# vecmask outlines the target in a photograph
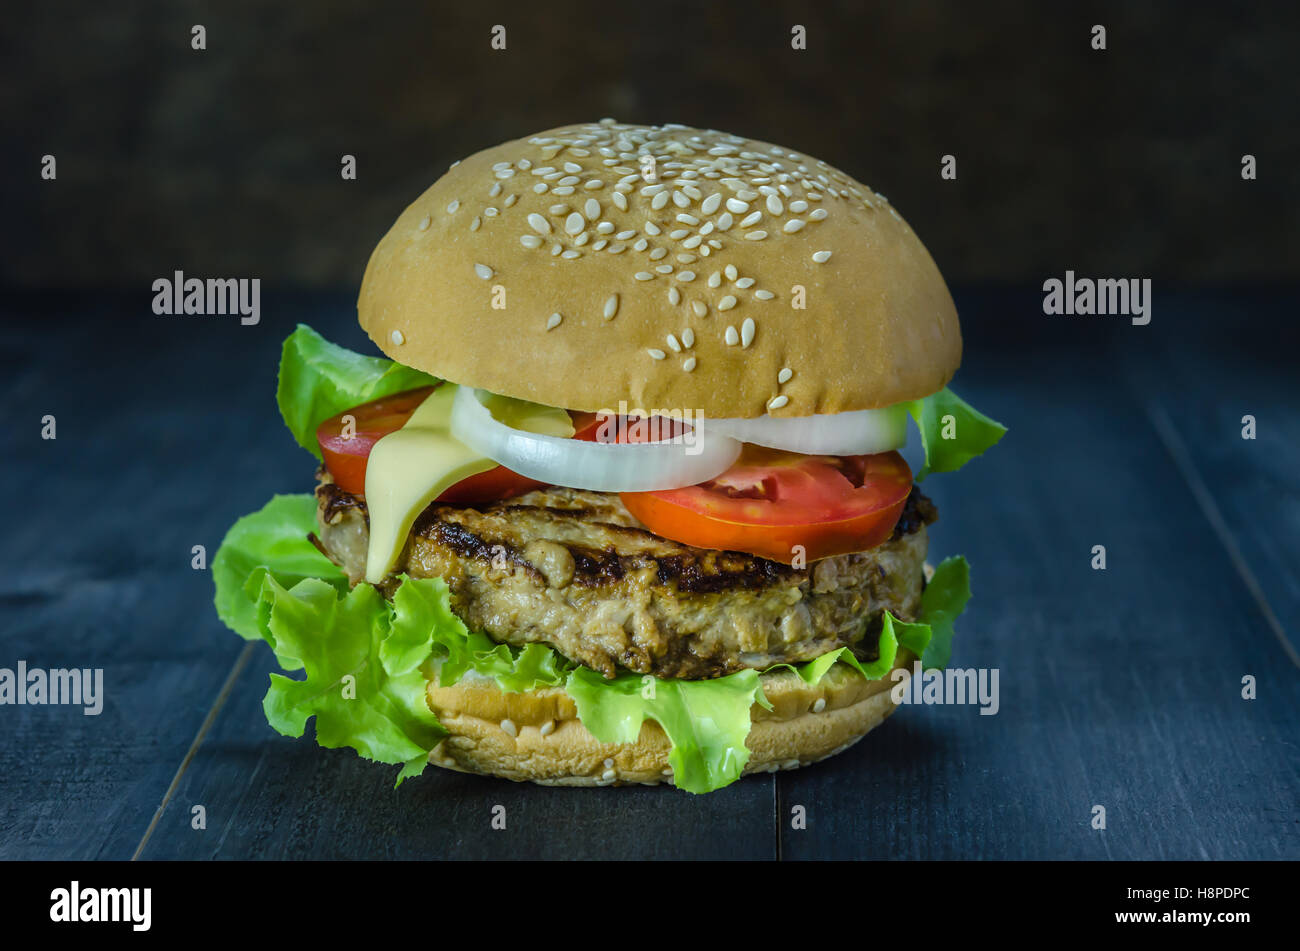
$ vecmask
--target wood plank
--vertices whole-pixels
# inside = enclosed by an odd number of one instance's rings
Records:
[[[1300,682],[1208,525],[1137,399],[1116,370],[1119,351],[1148,328],[1078,323],[1047,328],[1033,295],[966,296],[962,315],[972,352],[956,382],[957,390],[1010,426],[1011,432],[989,457],[928,482],[942,518],[931,536],[934,557],[960,551],[970,557],[975,594],[955,642],[954,664],[1000,668],[1001,711],[985,718],[970,706],[907,707],[851,751],[818,767],[780,776],[782,855],[791,858],[1294,858],[1300,855],[1300,834],[1294,824]],[[790,830],[790,807],[798,803],[810,811],[807,831]],[[1089,563],[1092,544],[1107,545],[1108,570],[1093,572]],[[1259,700],[1240,699],[1242,675],[1258,677]],[[1089,827],[1093,804],[1107,807],[1106,831]],[[1178,334],[1181,326],[1170,318],[1164,333]]]

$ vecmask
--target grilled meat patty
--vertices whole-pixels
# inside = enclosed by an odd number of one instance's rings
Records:
[[[571,660],[612,677],[618,668],[664,678],[708,679],[744,669],[809,660],[840,647],[860,645],[863,659],[874,659],[877,634],[886,609],[902,620],[915,620],[922,588],[927,525],[938,517],[932,503],[914,487],[891,539],[871,551],[820,559],[803,570],[748,554],[693,548],[645,531],[613,493],[548,488],[478,507],[431,505],[416,521],[396,569],[413,577],[443,577],[450,588],[452,608],[471,628],[514,646],[543,641]],[[364,499],[343,491],[322,472],[317,492],[320,549],[357,584],[364,575],[368,538],[368,518]]]

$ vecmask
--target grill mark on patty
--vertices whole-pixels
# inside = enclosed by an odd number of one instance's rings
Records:
[[[728,552],[708,552],[701,555],[680,555],[657,559],[657,577],[661,584],[676,586],[679,590],[692,593],[715,593],[735,589],[761,589],[798,577],[803,573],[780,563],[761,558]]]

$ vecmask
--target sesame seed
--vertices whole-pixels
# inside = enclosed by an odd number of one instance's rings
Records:
[[[693,347],[695,340],[694,330],[688,327],[683,330],[681,340],[684,348],[689,349]]]
[[[634,230],[625,230],[617,233],[615,236],[617,240],[627,240],[635,236],[637,232]]]
[[[819,713],[823,712],[826,706],[826,702],[824,698],[818,698],[813,706],[813,713]]]
[[[815,252],[812,256],[812,260],[817,263],[824,263],[831,258],[832,252],[826,250]]]
[[[669,197],[668,192],[660,192],[653,197],[651,201],[651,208],[654,210],[660,210],[668,203]]]
[[[550,735],[555,729],[555,720],[549,720],[543,724],[539,731],[540,735],[543,737]]]
[[[644,224],[644,229],[649,235],[656,236],[662,233],[662,229],[652,221],[646,221]]]
[[[773,410],[782,408],[789,403],[789,398],[784,395],[779,395],[768,402],[767,407],[768,409]]]
[[[512,194],[507,196],[504,202],[504,206],[508,208],[512,206],[517,202],[518,198],[517,194]]]
[[[608,234],[614,232],[615,226],[612,222],[606,221],[600,221],[597,225],[596,229],[599,234]]]
[[[588,198],[584,205],[584,213],[589,221],[595,221],[600,217],[601,207],[599,201],[594,198]]]
[[[659,260],[665,257],[668,252],[666,248],[659,247],[652,250],[649,255],[651,260]]]
[[[697,358],[694,356],[690,356],[682,363],[682,369],[686,372],[692,372],[695,368],[697,364]]]
[[[732,295],[726,295],[718,302],[717,306],[720,311],[726,311],[734,308],[737,304],[737,298]]]
[[[750,201],[759,197],[759,193],[751,190],[743,189],[737,192],[737,197],[744,201]]]
[[[655,269],[658,273],[665,274],[671,274],[673,271],[673,267],[670,265],[664,264],[666,265],[658,265]]]
[[[475,216],[472,220],[470,226],[470,231],[477,231],[481,226],[482,220],[480,216]]]
[[[701,228],[699,232],[700,236],[706,236],[712,232],[715,226],[713,222],[706,222]]]
[[[574,259],[580,257],[581,253],[575,250],[570,249],[562,252],[560,256],[565,259]]]
[[[616,315],[619,304],[619,296],[616,292],[606,300],[604,307],[603,315],[606,320],[611,319]]]
[[[401,346],[404,342],[404,336],[400,330],[393,330],[391,334],[391,339],[394,344]]]
[[[690,206],[691,200],[686,195],[679,191],[674,191],[672,194],[673,203],[678,207],[685,208]]]
[[[728,264],[724,269],[723,273],[728,280],[732,281],[736,281],[738,277],[738,271],[734,264]]]
[[[426,214],[417,225],[418,230],[423,231],[427,230],[431,223],[431,217]]]
[[[500,722],[500,729],[512,737],[518,737],[518,730],[515,724],[509,719],[505,719]]]
[[[735,346],[741,341],[735,327],[733,325],[729,325],[726,329],[724,337],[725,341],[728,346]]]
[[[778,375],[778,384],[786,384],[793,376],[793,371],[788,367],[786,367],[781,369]]]
[[[584,183],[584,189],[589,190],[597,190],[604,187],[604,182],[599,179],[591,179]]]
[[[644,271],[638,271],[634,276],[637,281],[646,281],[654,279],[654,274]]]
[[[692,249],[697,248],[704,239],[699,235],[693,235],[682,242],[682,246],[687,249]]]
[[[754,292],[755,297],[760,300],[769,300],[773,299],[775,295],[771,292],[766,290],[761,289]]]
[[[675,352],[680,353],[683,348],[675,335],[670,333],[666,338],[669,347]]]
[[[694,263],[698,259],[696,255],[688,252],[676,254],[676,259],[679,263],[686,264]]]
[[[563,167],[564,172],[575,173],[580,172],[583,168],[579,165],[572,162],[566,162]]]
[[[770,214],[775,215],[781,215],[784,211],[784,205],[780,198],[775,193],[767,196],[766,206]]]
[[[754,230],[746,233],[744,237],[747,240],[754,241],[766,239],[768,232],[764,230]]]
[[[735,198],[728,198],[726,204],[728,210],[737,214],[742,214],[750,210],[748,203]]]
[[[698,225],[700,221],[696,216],[685,213],[680,213],[676,215],[676,220],[682,223],[692,226]]]
[[[762,212],[758,211],[754,211],[739,222],[742,228],[748,227],[759,222],[762,218]]]
[[[691,232],[687,229],[675,229],[669,233],[669,237],[675,240],[680,240],[688,236]]]
[[[536,235],[530,235],[526,234],[520,236],[520,241],[522,245],[533,250],[542,246],[542,239]]]
[[[484,209],[484,215],[488,217],[494,217],[499,214],[499,210],[496,207],[490,206]]]
[[[795,200],[790,203],[789,207],[792,212],[797,213],[804,213],[809,207],[807,202],[803,200]]]
[[[602,779],[608,781],[613,781],[616,777],[616,772],[612,769],[606,769],[602,775]]]
[[[611,199],[617,208],[623,211],[627,211],[628,205],[626,198],[624,194],[616,191],[613,194]]]
[[[543,182],[542,183],[538,183],[533,186],[533,191],[538,194],[544,193],[549,189],[549,185]]]
[[[729,230],[733,223],[733,218],[730,212],[725,212],[717,219],[717,229],[720,231],[725,231]]]
[[[622,244],[611,245],[608,249],[608,253],[614,254],[618,254],[623,252],[626,248],[626,246]]]
[[[586,227],[586,220],[583,215],[577,212],[573,212],[566,218],[565,225],[566,232],[572,235],[580,233]]]
[[[701,209],[704,214],[709,215],[713,214],[717,209],[721,203],[722,198],[721,193],[714,193],[704,199],[701,205]]]
[[[708,306],[702,302],[697,300],[692,302],[692,309],[696,316],[701,317],[707,316]]]
[[[546,325],[546,330],[548,331],[553,329],[561,323],[562,319],[562,315],[558,313],[553,313],[548,319]]]
[[[783,231],[789,234],[796,233],[804,227],[805,223],[802,219],[792,218],[787,221],[783,227]]]
[[[476,263],[474,266],[474,270],[477,276],[485,280],[491,279],[494,275],[493,269],[486,265]]]
[[[568,196],[573,194],[574,190],[572,186],[562,186],[554,188],[552,193],[559,196]]]
[[[446,210],[448,214],[453,214],[459,209],[460,205],[459,200],[454,200],[449,203]]]
[[[550,234],[552,229],[550,223],[542,215],[535,213],[529,213],[527,220],[530,227],[539,234]]]
[[[656,348],[650,348],[646,351],[654,360],[664,360],[666,356],[665,352]]]
[[[666,190],[667,186],[663,184],[657,183],[655,184],[648,185],[641,189],[641,194],[647,197],[652,197]]]
[[[748,348],[752,342],[755,334],[756,327],[752,318],[746,318],[741,327],[741,340],[742,348]]]
[[[633,245],[634,250],[639,251],[644,251],[648,246],[648,240],[643,237],[637,240]]]
[[[678,279],[683,282],[690,282],[696,279],[696,275],[694,271],[685,270],[678,273]]]
[[[817,208],[808,215],[811,220],[821,220],[827,217],[828,213],[825,208]]]
[[[592,243],[592,249],[596,251],[602,250],[608,243],[607,240],[602,238]]]

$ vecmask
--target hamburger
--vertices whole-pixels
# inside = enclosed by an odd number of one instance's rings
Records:
[[[300,325],[284,343],[276,398],[289,431],[319,461],[314,492],[280,496],[234,524],[213,562],[218,615],[241,636],[268,642],[285,674],[272,674],[263,709],[276,731],[300,737],[313,717],[318,744],[400,767],[397,782],[435,766],[552,785],[660,784],[706,793],[750,773],[798,768],[846,749],[891,714],[912,664],[941,668],[949,659],[954,621],[969,597],[968,566],[959,556],[928,566],[926,530],[938,513],[918,484],[930,473],[956,470],[1006,431],[946,388],[961,360],[961,335],[953,301],[928,251],[885,197],[822,161],[779,145],[679,125],[641,126],[602,120],[503,143],[455,164],[403,212],[372,253],[358,297],[359,322],[384,357],[354,354]],[[914,473],[901,454],[913,419],[924,460]]]

